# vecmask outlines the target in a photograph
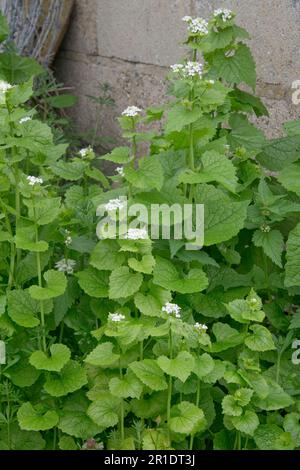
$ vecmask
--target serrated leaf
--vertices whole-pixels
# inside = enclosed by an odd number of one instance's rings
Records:
[[[44,385],[44,389],[50,395],[56,397],[60,397],[66,395],[75,391],[79,389],[84,386],[87,382],[87,378],[85,370],[81,366],[80,364],[74,361],[69,361],[63,368],[59,373],[53,373],[48,376]]]
[[[27,290],[16,289],[8,293],[8,314],[13,321],[19,325],[28,328],[33,328],[39,325],[40,321],[37,317],[37,313],[39,312],[39,307],[36,301],[32,299]]]
[[[143,280],[143,276],[139,273],[131,273],[128,267],[121,267],[112,271],[109,280],[109,298],[112,299],[124,298],[128,297],[132,295],[138,291],[141,285]]]
[[[103,159],[118,164],[124,164],[129,163],[130,159],[130,148],[128,147],[115,147],[112,152],[101,157]]]
[[[237,430],[245,434],[252,436],[259,425],[259,420],[257,415],[254,411],[246,410],[243,415],[239,416],[232,417],[231,419],[232,423]]]
[[[266,142],[266,139],[262,131],[258,129],[252,124],[248,121],[247,117],[241,114],[232,114],[229,120],[229,123],[232,129],[231,133],[229,134],[228,139],[229,143],[235,148],[243,147],[247,150],[256,153],[262,149]]]
[[[125,262],[125,256],[123,252],[119,252],[119,247],[118,243],[114,240],[101,240],[95,247],[91,253],[90,264],[94,267],[100,270],[108,270],[110,271],[119,267]]]
[[[108,286],[109,274],[103,271],[101,272],[89,266],[83,271],[76,273],[76,276],[79,280],[79,284],[85,293],[92,297],[99,298],[104,298],[108,296]]]
[[[209,374],[213,371],[214,367],[214,360],[209,354],[205,353],[204,354],[195,356],[194,359],[193,371],[197,376],[200,379]]]
[[[26,402],[21,405],[17,412],[17,416],[20,427],[24,430],[31,431],[44,431],[52,428],[56,426],[59,420],[58,414],[54,411],[48,411],[44,413],[35,409],[30,402]]]
[[[207,183],[215,181],[222,185],[230,191],[234,192],[236,191],[237,183],[236,169],[230,160],[224,155],[219,154],[215,151],[208,151],[210,152],[205,152],[201,158],[202,168],[198,172],[187,170],[179,177],[179,182],[191,184]]]
[[[180,404],[176,405],[171,408],[170,429],[176,433],[192,435],[205,430],[207,423],[203,411],[195,405],[191,403],[183,400]]]
[[[126,375],[121,378],[115,377],[110,380],[109,385],[109,389],[112,395],[116,397],[123,398],[140,398],[143,390],[143,384],[130,370]]]
[[[176,268],[174,264],[168,260],[160,257],[156,257],[156,264],[154,269],[153,278],[153,282],[158,285],[168,290],[179,292],[183,294],[199,292],[205,289],[208,285],[208,280],[206,275],[202,269],[191,269],[188,274],[184,277],[180,275]]]
[[[291,434],[285,432],[278,426],[274,424],[261,424],[256,430],[254,434],[254,440],[259,450],[293,450],[294,446]]]
[[[31,227],[26,227],[18,228],[16,232],[15,239],[16,246],[18,249],[27,250],[33,252],[44,252],[48,250],[49,246],[47,242],[42,240],[36,241],[36,237],[33,226],[29,226]]]
[[[186,351],[181,351],[174,359],[170,359],[166,356],[162,356],[158,357],[157,362],[160,368],[168,375],[179,378],[184,383],[190,375],[194,367],[194,359],[192,355]]]
[[[282,263],[281,256],[283,251],[284,243],[283,236],[279,230],[272,230],[269,232],[263,232],[260,230],[255,230],[253,237],[253,242],[256,247],[261,247],[266,255],[277,265],[282,268]]]
[[[289,237],[287,243],[287,250],[286,257],[287,261],[285,267],[285,286],[287,287],[300,286],[300,223],[289,233]]]
[[[228,395],[223,398],[222,403],[222,409],[224,414],[230,416],[241,416],[243,411],[242,407],[238,404],[232,395]]]
[[[153,390],[158,391],[167,389],[167,383],[164,376],[163,372],[155,360],[149,359],[144,359],[146,360],[131,363],[129,367],[138,378],[142,382],[146,385]]]
[[[118,423],[119,417],[118,415],[120,407],[120,399],[112,395],[106,391],[98,392],[98,396],[97,400],[92,403],[89,407],[87,411],[88,416],[98,425],[104,428],[114,426]]]
[[[300,135],[292,135],[294,136],[285,137],[277,139],[273,139],[264,145],[261,153],[257,156],[257,160],[265,167],[273,171],[281,171],[290,164],[298,160],[300,155]]]
[[[161,310],[164,305],[171,300],[172,297],[170,292],[158,286],[152,286],[147,294],[143,294],[139,291],[134,297],[134,301],[135,305],[139,310],[142,313],[147,316],[161,316]]]
[[[126,167],[124,171],[125,176],[126,180],[137,188],[142,189],[156,189],[159,191],[162,187],[164,178],[163,171],[162,167],[159,160],[155,155],[150,157],[145,157],[140,159],[138,169],[134,169],[133,167]]]
[[[71,355],[70,349],[66,346],[62,344],[54,344],[50,346],[50,350],[51,356],[49,357],[42,351],[36,351],[31,354],[29,361],[32,366],[39,370],[53,371],[58,372],[65,366],[70,359]]]
[[[52,172],[56,175],[66,180],[71,181],[76,181],[82,178],[84,175],[85,170],[87,166],[87,163],[78,159],[72,160],[74,161],[66,162],[61,160],[50,165]]]
[[[261,325],[253,325],[249,327],[253,333],[248,335],[245,340],[245,343],[250,350],[262,352],[276,349],[273,341],[272,336],[268,329]]]
[[[88,354],[85,360],[86,363],[99,367],[108,367],[115,363],[119,360],[120,356],[121,355],[113,353],[114,345],[108,341],[104,343],[100,344]]]
[[[155,264],[155,258],[151,255],[144,255],[140,261],[135,258],[130,258],[128,259],[128,263],[129,267],[135,271],[140,272],[146,274],[151,274],[153,270],[153,268]]]
[[[58,216],[61,210],[61,198],[57,197],[58,198],[50,198],[32,201],[27,201],[26,203],[29,209],[29,216],[31,220],[36,222],[38,225],[42,226],[47,225],[54,221]]]
[[[39,376],[40,372],[36,370],[33,366],[28,363],[28,358],[22,357],[18,362],[7,369],[5,373],[6,376],[9,377],[13,384],[21,388],[27,387],[31,387],[35,383]]]
[[[165,129],[166,133],[170,133],[175,131],[179,132],[186,126],[196,121],[201,118],[202,114],[199,109],[194,109],[192,110],[180,105],[176,105],[169,111],[168,116],[166,127]]]
[[[58,428],[63,432],[69,435],[77,438],[86,439],[90,438],[99,433],[102,432],[103,428],[95,424],[87,414],[87,410],[90,403],[88,399],[81,392],[77,392],[77,393],[70,396],[66,401],[63,407],[63,411],[62,415],[58,424]]]
[[[251,309],[247,301],[240,299],[236,299],[225,306],[230,316],[236,321],[242,323],[248,323],[251,321],[262,322],[266,316],[262,310],[257,310]]]
[[[67,286],[67,281],[64,273],[53,270],[50,270],[44,273],[44,278],[47,284],[47,287],[42,287],[34,285],[29,288],[29,293],[32,298],[38,300],[45,300],[55,298],[60,296],[64,293]]]

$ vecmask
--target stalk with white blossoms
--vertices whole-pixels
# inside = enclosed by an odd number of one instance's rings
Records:
[[[115,198],[117,199],[113,199],[109,200],[109,202],[105,204],[105,209],[107,212],[111,211],[120,210],[124,208],[125,206],[125,202],[119,198]]]
[[[207,325],[198,323],[197,321],[194,325],[194,329],[198,332],[200,333],[204,333],[206,332],[208,328]]]
[[[190,21],[188,25],[188,31],[192,33],[192,34],[196,34],[207,35],[209,31],[208,28],[208,23],[205,19],[201,18],[195,18]]]
[[[224,9],[220,8],[221,9],[216,9],[214,12],[214,17],[221,17],[221,18],[223,22],[230,21],[233,17],[233,13],[232,11],[228,9]]]
[[[172,71],[175,73],[180,74],[184,77],[186,78],[190,77],[194,77],[198,75],[200,79],[202,79],[203,73],[203,64],[199,62],[189,61],[184,65],[182,64],[175,64],[171,66]]]
[[[22,118],[19,120],[20,125],[21,124],[22,124],[32,120],[33,119],[29,116],[26,116]]]
[[[63,259],[59,261],[55,264],[55,268],[60,272],[63,272],[68,274],[72,274],[74,273],[74,269],[76,265],[76,261],[72,259],[67,259],[63,258]]]
[[[142,110],[139,108],[135,106],[130,106],[126,108],[122,113],[123,116],[132,117],[136,117]]]
[[[93,150],[91,146],[90,146],[86,148],[83,148],[78,152],[81,157],[84,158],[86,157],[93,152]]]
[[[109,313],[108,319],[110,320],[108,321],[115,322],[120,322],[124,321],[126,317],[122,314],[116,312],[114,313]]]
[[[177,319],[181,318],[181,309],[177,304],[168,302],[162,307],[162,312],[166,313],[169,315],[175,316]]]
[[[27,180],[29,185],[32,186],[34,186],[38,184],[43,184],[43,180],[42,178],[29,175],[28,177],[27,175]]]
[[[146,229],[142,229],[134,228],[136,229],[130,228],[124,236],[125,239],[132,240],[147,239],[148,237],[148,233]]]

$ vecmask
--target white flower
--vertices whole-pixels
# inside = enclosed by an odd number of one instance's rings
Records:
[[[142,110],[139,108],[135,106],[128,106],[122,113],[122,115],[129,117],[134,117],[138,115]]]
[[[181,318],[181,313],[180,315],[181,309],[178,305],[173,303],[167,302],[162,308],[162,312],[166,313],[170,315],[175,315],[176,318]]]
[[[223,9],[221,8],[214,11],[214,17],[216,17],[221,16],[222,20],[223,21],[225,22],[231,20],[233,17],[233,13],[232,11],[228,9]]]
[[[65,243],[66,246],[70,246],[72,244],[73,240],[71,236],[67,236],[64,243]]]
[[[58,271],[67,273],[68,274],[73,274],[75,266],[76,266],[76,261],[72,259],[67,259],[67,260],[63,258],[62,260],[58,261],[55,265],[55,267]]]
[[[184,67],[184,65],[182,64],[173,64],[175,65],[171,65],[170,67],[174,73],[180,73],[178,72],[183,71]]]
[[[265,233],[269,233],[271,229],[271,227],[269,225],[263,224],[260,228],[261,231]]]
[[[191,22],[192,21],[192,17],[190,16],[184,16],[182,19],[183,22]]]
[[[192,19],[189,23],[188,29],[191,33],[196,34],[200,33],[204,35],[207,35],[209,31],[208,28],[208,23],[205,19],[201,18],[194,18],[196,19]]]
[[[109,212],[109,211],[113,211],[124,208],[125,204],[125,202],[118,198],[114,199],[111,199],[105,206],[105,210]]]
[[[37,184],[43,184],[43,179],[38,177],[32,176],[27,176],[27,180],[30,186],[35,186]]]
[[[19,121],[20,124],[23,124],[24,123],[32,120],[32,118],[28,116],[21,118]]]
[[[184,69],[184,73],[186,76],[193,77],[197,75],[199,75],[200,78],[202,78],[203,70],[203,64],[201,63],[196,62],[188,61]]]
[[[1,93],[5,94],[9,89],[13,88],[13,85],[12,85],[7,82],[1,80],[0,83],[0,93]]]
[[[200,333],[205,332],[206,332],[208,328],[205,324],[201,324],[197,322],[197,323],[194,324],[194,327],[196,331]]]
[[[82,148],[79,152],[79,155],[84,158],[88,156],[89,154],[89,153],[93,152],[93,150],[90,146],[86,148]]]
[[[135,229],[132,228],[128,230],[128,231],[124,236],[125,239],[133,240],[146,239],[148,238],[148,234],[146,229],[139,229],[135,228]]]
[[[109,313],[108,319],[113,322],[120,322],[124,320],[125,320],[126,317],[122,314],[116,312],[114,313]]]
[[[211,80],[213,79],[209,80],[208,79],[207,83],[212,85],[215,84],[215,80]]]
[[[116,171],[116,172],[119,176],[124,177],[124,168],[122,167],[117,167],[115,171]]]

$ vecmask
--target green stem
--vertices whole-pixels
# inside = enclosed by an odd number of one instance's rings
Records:
[[[122,443],[124,440],[125,435],[124,430],[124,401],[122,398],[121,402],[120,411],[120,432]],[[121,364],[121,360],[119,360],[119,366],[120,378],[122,381],[123,375]]]
[[[170,430],[170,418],[171,412],[172,392],[172,376],[169,376],[168,390],[167,403],[167,423]],[[170,359],[174,358],[173,357],[173,341],[171,328],[170,327],[169,334],[169,351]]]
[[[47,348],[46,345],[45,322],[44,305],[44,303],[42,299],[40,302],[41,326],[42,332],[42,348],[45,353]],[[41,259],[40,252],[36,252],[37,267],[38,283],[39,287],[43,288],[42,278]],[[38,243],[39,239],[38,228],[37,224],[35,222],[35,227],[36,243]]]
[[[281,353],[279,352],[277,357],[276,370],[276,383],[279,384],[280,373],[281,361]]]
[[[197,386],[196,398],[196,402],[195,403],[197,407],[199,407],[200,399],[200,385],[201,387],[200,379],[198,379]],[[191,435],[190,442],[190,450],[193,450],[194,436],[195,435]]]
[[[9,451],[11,448],[11,433],[10,422],[11,418],[10,414],[11,414],[10,404],[10,400],[9,387],[8,382],[6,382],[6,386],[7,404],[7,435],[8,445]]]
[[[16,164],[15,167],[15,200],[16,220],[16,229],[17,231],[19,225],[21,213],[20,193],[19,188],[19,171],[18,164]],[[18,267],[21,260],[21,250],[17,248],[16,257],[17,255],[17,260],[16,267]]]

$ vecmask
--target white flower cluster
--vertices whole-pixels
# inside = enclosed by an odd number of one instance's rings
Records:
[[[186,16],[181,19],[185,22],[188,23],[188,29],[191,33],[195,34],[199,34],[207,35],[209,31],[208,28],[208,23],[205,19],[201,18],[193,18],[189,16]]]
[[[5,94],[9,89],[13,88],[13,85],[12,85],[7,82],[1,80],[0,83],[0,93],[1,93]]]
[[[118,198],[114,199],[111,199],[105,206],[105,210],[109,212],[110,211],[114,211],[120,209],[122,209],[125,205],[124,201]]]
[[[129,117],[134,117],[138,115],[142,110],[139,108],[135,106],[128,106],[122,113],[122,115]]]
[[[198,62],[196,62],[188,61],[185,65],[181,64],[175,64],[171,66],[172,71],[175,73],[181,73],[185,77],[193,77],[197,75],[201,78],[202,78],[203,72],[203,64]]]
[[[208,328],[205,324],[201,324],[197,322],[197,323],[194,324],[194,327],[197,332],[201,333],[206,332]]]
[[[222,20],[222,21],[227,22],[225,21],[230,21],[233,17],[233,13],[232,11],[228,9],[223,9],[221,8],[214,11],[214,17],[218,17],[221,16]]]
[[[86,148],[82,148],[79,152],[79,155],[83,158],[87,157],[91,152],[93,152],[92,146],[91,148],[90,146]]]
[[[114,313],[109,313],[108,319],[113,322],[119,322],[124,321],[126,317],[122,314],[116,312]]]
[[[116,172],[119,176],[124,177],[124,169],[121,165],[121,167],[117,167],[115,171],[116,171]]]
[[[134,228],[136,229],[130,228],[132,229],[128,229],[127,233],[124,236],[125,239],[132,240],[146,239],[148,238],[148,234],[146,229],[142,229]]]
[[[58,271],[63,272],[69,274],[73,274],[75,266],[76,266],[76,261],[72,259],[62,259],[55,264],[55,267]]]
[[[43,179],[38,177],[32,176],[27,176],[27,180],[30,186],[34,186],[38,184],[43,184]]]
[[[28,116],[26,116],[22,118],[19,120],[20,125],[21,124],[22,124],[24,123],[32,120],[32,118]]]
[[[181,318],[181,313],[180,315],[181,309],[178,305],[173,303],[167,302],[162,308],[162,312],[166,313],[169,315],[174,315],[177,319]]]

